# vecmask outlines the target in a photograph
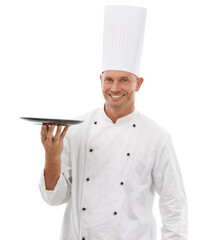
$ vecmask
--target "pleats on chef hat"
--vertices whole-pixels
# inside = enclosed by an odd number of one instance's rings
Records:
[[[105,7],[104,16],[103,42],[102,71],[111,70],[117,70],[126,71],[134,74],[139,76],[140,63],[143,45],[145,25],[146,13],[146,8],[133,6],[123,5],[115,6],[117,5],[109,5]]]

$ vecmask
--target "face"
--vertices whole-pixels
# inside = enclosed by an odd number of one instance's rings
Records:
[[[122,111],[134,108],[135,92],[138,91],[143,81],[143,79],[142,78],[138,78],[133,74],[125,71],[111,70],[107,70],[109,71],[105,71],[100,75],[102,91],[105,99],[107,107],[112,109],[113,110],[122,110]]]

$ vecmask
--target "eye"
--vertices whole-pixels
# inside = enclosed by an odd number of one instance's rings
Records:
[[[127,80],[126,79],[122,79],[122,82],[127,82]]]
[[[104,80],[107,82],[110,82],[112,80],[108,78]]]

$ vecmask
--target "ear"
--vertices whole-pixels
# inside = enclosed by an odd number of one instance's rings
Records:
[[[102,74],[100,74],[101,86],[102,88]]]
[[[136,89],[135,91],[139,91],[140,88],[144,80],[143,78],[138,78],[137,82]]]

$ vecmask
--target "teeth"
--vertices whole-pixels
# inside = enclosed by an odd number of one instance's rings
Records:
[[[116,96],[110,95],[114,98],[118,98],[122,97],[122,95],[120,96]]]

